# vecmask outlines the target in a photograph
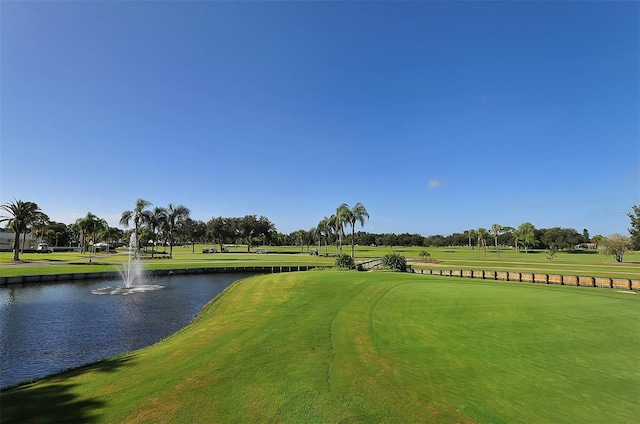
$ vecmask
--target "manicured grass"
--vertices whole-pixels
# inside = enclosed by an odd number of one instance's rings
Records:
[[[640,421],[640,352],[638,295],[611,290],[485,281],[383,272],[312,271],[252,277],[231,286],[188,327],[155,346],[0,393],[2,422],[236,422],[386,422],[481,423],[530,422],[630,423]]]
[[[624,263],[617,263],[612,257],[591,252],[576,253],[560,252],[553,261],[549,261],[544,251],[523,252],[519,253],[512,249],[502,249],[499,258],[494,249],[488,249],[486,258],[482,249],[454,248],[393,247],[383,246],[379,247],[357,246],[356,261],[379,258],[390,252],[396,252],[408,258],[414,268],[453,269],[472,269],[477,270],[526,272],[618,278],[640,279],[640,252],[626,252]],[[252,253],[246,253],[246,246],[229,247],[229,253],[203,254],[201,248],[213,246],[197,245],[193,248],[174,246],[174,257],[170,259],[161,254],[150,260],[149,254],[145,255],[145,268],[150,269],[170,269],[199,267],[329,265],[334,264],[335,246],[329,246],[329,257],[309,255],[310,251],[315,250],[318,246],[300,248],[291,246],[277,247],[263,247],[269,251],[267,255],[254,253],[258,247],[253,247]],[[14,264],[11,260],[11,252],[0,253],[0,276],[6,276],[113,271],[126,261],[127,251],[121,250],[114,254],[100,253],[89,262],[89,255],[76,253],[30,254],[20,255],[24,263]],[[429,263],[419,262],[421,250],[426,250],[435,262]],[[344,246],[344,252],[350,252],[350,246]],[[326,252],[323,245],[320,253]]]

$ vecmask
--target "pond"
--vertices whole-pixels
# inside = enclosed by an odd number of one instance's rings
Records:
[[[149,346],[159,341],[190,323],[206,304],[233,282],[254,274],[227,274],[187,275],[160,277],[151,282],[164,287],[160,290],[122,295],[94,295],[92,291],[108,286],[124,285],[120,280],[91,280],[52,284],[42,283],[16,284],[0,287],[0,389],[20,382],[44,377],[48,375],[98,361],[114,355]]]

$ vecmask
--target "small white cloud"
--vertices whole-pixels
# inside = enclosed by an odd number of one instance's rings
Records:
[[[446,185],[448,181],[444,180],[430,180],[428,183],[428,188],[431,190],[443,185]]]

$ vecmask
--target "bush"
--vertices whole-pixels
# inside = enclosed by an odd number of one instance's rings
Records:
[[[426,250],[422,250],[419,254],[421,261],[427,261],[430,256],[430,255]]]
[[[335,264],[335,267],[340,268],[345,268],[350,269],[354,268],[355,264],[353,258],[348,254],[342,254],[337,257]]]
[[[389,253],[383,257],[382,262],[383,267],[395,271],[399,271],[404,272],[407,270],[406,259],[405,257],[399,254],[395,253]]]

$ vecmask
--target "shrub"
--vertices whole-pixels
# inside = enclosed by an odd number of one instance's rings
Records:
[[[427,261],[430,256],[430,255],[426,250],[422,250],[419,254],[421,261]]]
[[[355,264],[353,258],[348,254],[342,254],[337,257],[335,264],[335,267],[340,268],[345,268],[350,269],[354,268]]]
[[[406,258],[400,254],[394,253],[389,253],[383,257],[382,262],[383,267],[389,269],[396,271],[400,271],[405,272],[407,269],[406,262]]]

